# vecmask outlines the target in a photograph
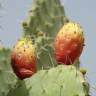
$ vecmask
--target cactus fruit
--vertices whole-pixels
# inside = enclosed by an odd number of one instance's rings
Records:
[[[23,38],[19,40],[18,40],[15,46],[12,51],[11,62],[13,69],[17,76],[21,79],[22,79],[32,76],[36,71],[36,61],[35,48],[33,44],[32,45],[32,40],[29,38]]]
[[[54,50],[57,62],[59,63],[63,63],[68,65],[71,64],[72,64],[78,59],[82,52],[84,44],[84,40],[83,31],[80,25],[74,22],[69,22],[65,24],[60,30],[57,35],[54,43],[54,48],[55,46]]]
[[[6,96],[11,89],[15,87],[17,80],[17,79],[15,75],[12,70],[11,66],[10,65],[10,55],[11,57],[10,51],[12,51],[8,48],[3,48],[5,47],[0,46],[0,96]]]
[[[14,96],[12,95],[17,96],[88,96],[89,88],[88,84],[85,79],[82,73],[73,66],[72,65],[66,66],[68,65],[59,65],[56,67],[52,68],[48,70],[42,70],[38,71],[35,75],[30,78],[23,80],[26,82],[24,83],[22,83],[20,87],[19,87],[15,90],[11,91],[10,95],[7,96]],[[26,85],[26,92],[27,90],[26,94],[28,91],[28,95],[27,93],[26,95],[22,93],[24,89],[24,84]]]

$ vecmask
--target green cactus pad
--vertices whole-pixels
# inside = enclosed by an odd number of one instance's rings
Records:
[[[38,72],[30,78],[26,79],[24,84],[24,82],[23,82],[20,87],[18,87],[15,91],[15,89],[7,96],[13,96],[14,93],[14,96],[88,96],[89,88],[88,84],[84,78],[84,77],[81,72],[76,69],[77,68],[71,65],[67,66],[68,65],[59,65],[59,66],[55,68],[51,68],[50,70],[42,70]],[[26,93],[28,92],[28,94],[26,94],[26,95],[22,93],[23,91],[26,87],[26,89],[27,90],[23,92],[27,92]],[[24,85],[26,86],[25,88]]]
[[[64,9],[62,4],[61,6],[60,0],[33,0],[32,8],[31,8],[29,12],[28,17],[23,23],[22,26],[23,24],[24,33],[25,37],[27,35],[35,36],[34,35],[36,36],[38,33],[39,32],[44,32],[50,36],[55,36],[55,35],[67,19],[66,20]]]
[[[15,86],[16,82],[17,82],[16,77],[13,72],[10,65],[10,49],[1,48],[0,51],[0,96],[6,96],[10,90],[11,89]]]

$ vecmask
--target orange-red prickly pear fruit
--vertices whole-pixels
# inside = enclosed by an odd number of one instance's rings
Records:
[[[54,42],[54,51],[56,59],[58,63],[63,63],[69,65],[74,63],[76,59],[77,60],[78,59],[82,52],[84,44],[84,38],[83,31],[80,25],[74,22],[69,22],[67,23],[62,27],[58,33]]]
[[[21,80],[28,77],[32,76],[36,71],[36,59],[35,48],[33,44],[31,39],[29,38],[23,38],[19,40],[18,40],[15,46],[12,51],[11,60],[11,64],[13,69],[15,73]]]

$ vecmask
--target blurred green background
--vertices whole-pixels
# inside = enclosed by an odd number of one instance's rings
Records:
[[[89,82],[90,82],[91,86],[91,92],[92,96],[95,96],[96,90],[93,88],[92,87],[96,87],[96,72],[95,53],[96,47],[95,42],[96,38],[96,34],[95,30],[96,26],[96,11],[95,13],[96,5],[96,1],[94,0],[61,0],[62,4],[64,5],[65,11],[66,14],[68,18],[72,20],[80,23],[84,29],[85,39],[85,47],[82,56],[80,58],[81,62],[81,66],[87,69],[87,73],[86,77]],[[22,28],[21,24],[23,20],[27,17],[28,14],[27,13],[32,4],[32,0],[0,0],[0,2],[2,6],[0,10],[0,25],[2,28],[0,30],[0,40],[2,40],[3,45],[7,47],[12,47],[15,43],[18,38],[21,37],[22,33]]]

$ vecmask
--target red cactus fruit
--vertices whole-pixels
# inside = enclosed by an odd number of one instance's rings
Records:
[[[36,60],[35,49],[32,43],[32,40],[27,38],[21,38],[23,39],[18,40],[15,46],[12,51],[11,60],[11,64],[13,69],[15,73],[21,80],[28,77],[32,76],[36,71]]]
[[[84,38],[83,31],[80,25],[74,22],[69,22],[67,23],[62,27],[58,33],[54,42],[54,51],[56,59],[59,64],[63,63],[67,65],[73,64],[75,61],[76,60],[79,58],[82,52],[84,44]]]

